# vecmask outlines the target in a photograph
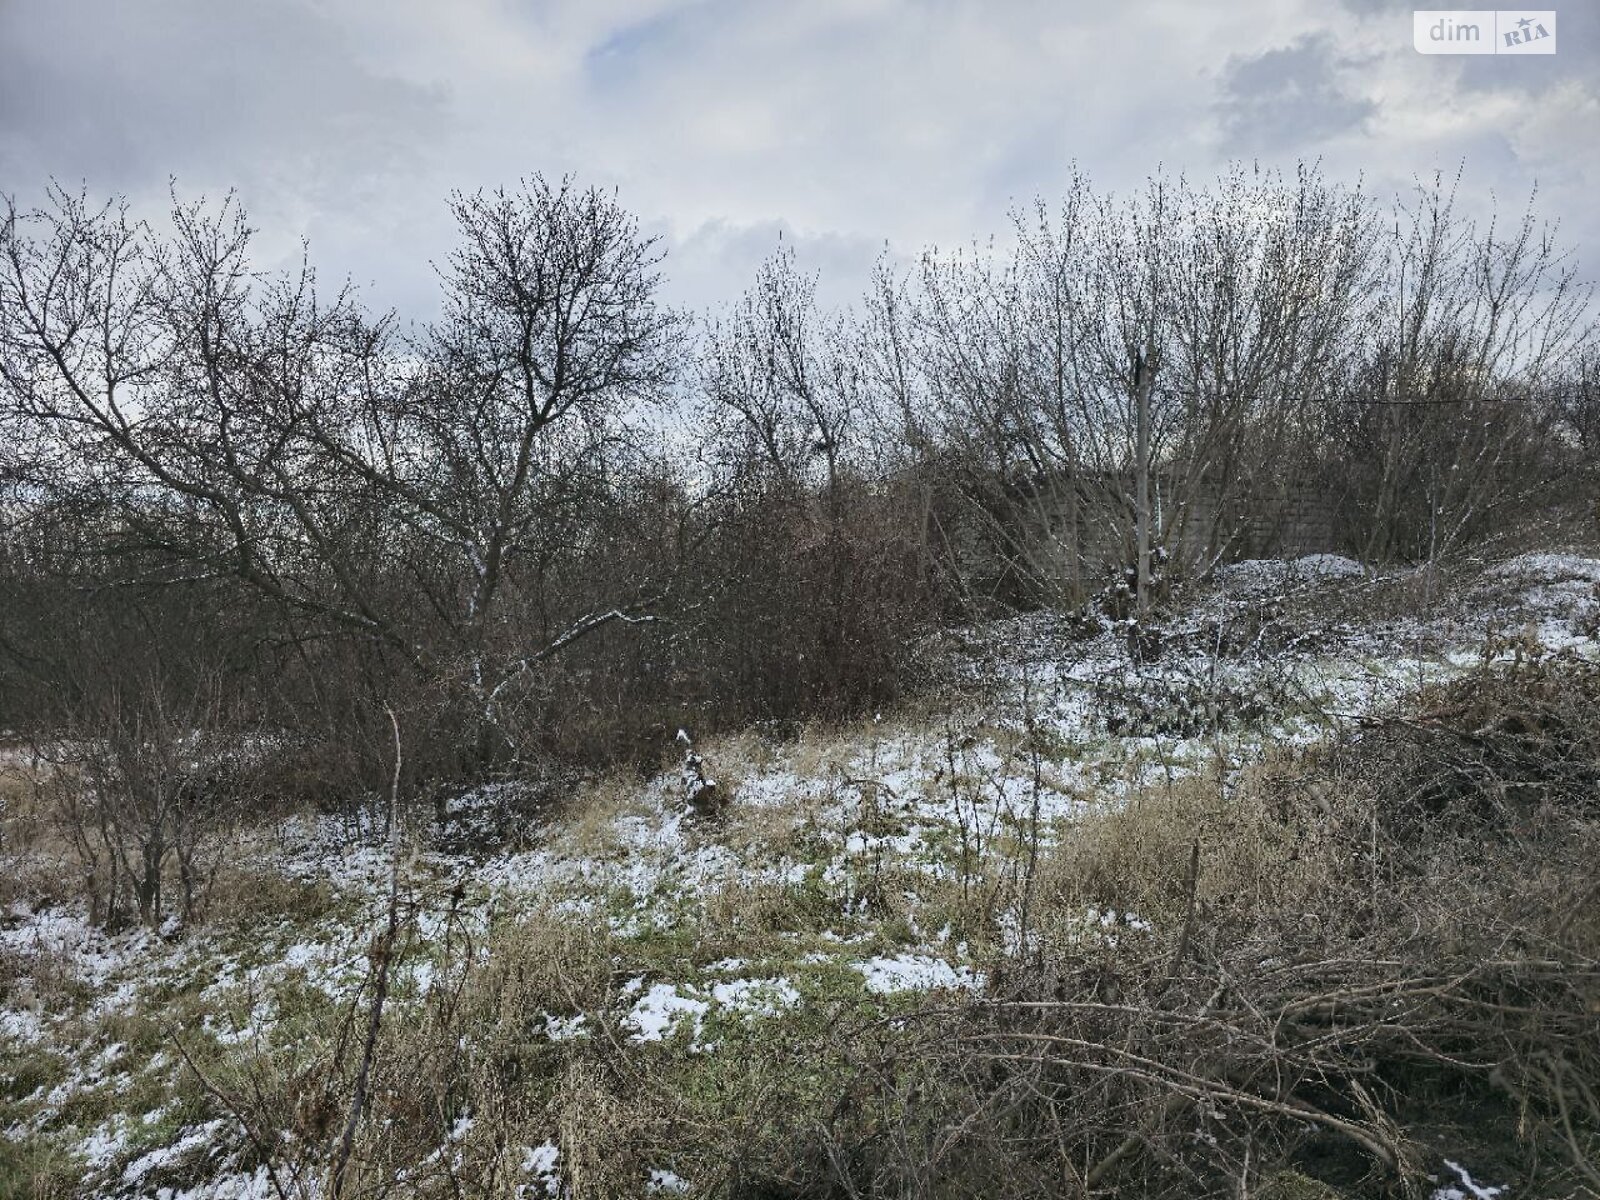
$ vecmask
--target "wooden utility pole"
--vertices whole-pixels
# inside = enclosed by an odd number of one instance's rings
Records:
[[[1151,586],[1150,557],[1151,541],[1150,452],[1151,430],[1150,409],[1151,375],[1149,359],[1145,350],[1134,350],[1134,365],[1133,376],[1136,412],[1136,489],[1135,502],[1137,557],[1136,603],[1138,613],[1142,616],[1148,609]]]

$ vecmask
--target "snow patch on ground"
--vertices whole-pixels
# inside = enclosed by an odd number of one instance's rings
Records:
[[[1430,1200],[1495,1200],[1508,1190],[1503,1187],[1489,1187],[1476,1184],[1466,1168],[1451,1160],[1445,1160],[1445,1166],[1459,1177],[1457,1183],[1444,1185],[1436,1189],[1431,1195]]]
[[[136,1186],[153,1170],[169,1166],[192,1151],[206,1147],[223,1127],[224,1121],[214,1120],[182,1131],[175,1142],[146,1153],[127,1165],[122,1174],[123,1183]]]
[[[800,993],[788,978],[743,978],[718,982],[705,989],[694,985],[659,982],[645,988],[642,976],[624,985],[624,994],[638,996],[622,1020],[635,1042],[661,1041],[688,1029],[692,1048],[699,1052],[716,1048],[714,1043],[705,1042],[702,1036],[706,1017],[714,1013],[744,1019],[776,1016],[801,1001]]]
[[[537,1146],[523,1148],[521,1165],[523,1174],[531,1178],[532,1182],[518,1185],[516,1196],[530,1200],[538,1196],[559,1197],[562,1191],[562,1181],[559,1169],[561,1155],[559,1148],[553,1140],[548,1140]]]
[[[196,1186],[179,1190],[161,1186],[154,1194],[154,1200],[276,1200],[278,1194],[264,1165],[247,1174],[228,1174]]]
[[[694,1025],[697,1035],[700,1021],[709,1010],[709,1003],[697,997],[680,993],[676,984],[658,983],[650,986],[623,1019],[623,1024],[632,1030],[634,1040],[639,1042],[660,1041],[673,1034],[682,1020],[687,1017]]]
[[[1369,572],[1360,562],[1334,554],[1314,554],[1291,560],[1263,559],[1243,560],[1218,567],[1212,576],[1218,585],[1233,593],[1258,593],[1292,586],[1333,580],[1365,577]]]
[[[850,965],[862,974],[868,991],[880,995],[907,991],[976,990],[982,987],[985,979],[982,973],[964,965],[953,965],[945,960],[918,954],[901,954],[892,956],[879,956]]]
[[[1564,552],[1528,552],[1504,561],[1489,570],[1491,575],[1535,580],[1549,583],[1578,579],[1600,584],[1600,559]]]
[[[647,1189],[651,1194],[670,1195],[683,1195],[693,1190],[688,1182],[670,1170],[655,1168],[651,1168],[647,1182]]]

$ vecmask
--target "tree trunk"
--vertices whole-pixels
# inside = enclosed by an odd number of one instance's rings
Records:
[[[1148,358],[1143,351],[1135,351],[1134,378],[1136,409],[1136,493],[1135,497],[1137,564],[1137,584],[1136,599],[1137,611],[1141,616],[1148,610],[1151,579],[1150,564],[1151,537],[1150,470],[1150,375]]]

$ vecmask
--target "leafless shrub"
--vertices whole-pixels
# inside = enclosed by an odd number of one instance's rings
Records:
[[[110,678],[77,709],[64,750],[70,756],[40,784],[58,827],[76,855],[93,922],[114,928],[132,919],[157,928],[169,914],[187,923],[195,918],[212,882],[227,832],[245,804],[244,780],[214,685],[203,681],[194,691],[175,699],[159,679],[136,676],[118,682]]]

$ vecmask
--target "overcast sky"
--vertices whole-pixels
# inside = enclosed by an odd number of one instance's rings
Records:
[[[375,305],[426,317],[436,289],[429,264],[451,246],[446,193],[568,171],[609,187],[667,244],[671,300],[698,306],[735,296],[783,232],[834,299],[860,291],[874,258],[1003,232],[1008,206],[1058,189],[1075,162],[1104,188],[1129,189],[1154,168],[1205,176],[1232,157],[1278,164],[1321,157],[1326,173],[1385,191],[1465,159],[1470,202],[1495,194],[1518,205],[1537,181],[1542,213],[1558,220],[1593,278],[1600,256],[1600,62],[1596,0],[1560,7],[1556,57],[1421,57],[1411,47],[1411,8],[1385,0],[1253,0],[1078,3],[1074,0],[698,0],[0,0],[0,190],[33,199],[48,177],[157,206],[174,175],[184,196],[237,189],[260,232],[260,258],[288,255],[305,236],[324,278],[352,276]]]

